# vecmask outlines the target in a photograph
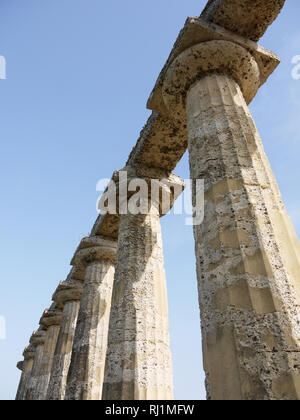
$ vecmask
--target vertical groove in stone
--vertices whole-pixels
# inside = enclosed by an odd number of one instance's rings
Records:
[[[67,381],[66,400],[100,400],[102,396],[102,390],[104,374],[108,330],[110,311],[111,299],[114,277],[114,264],[107,260],[92,262],[87,266],[83,291],[78,318],[73,346],[71,363]]]
[[[161,230],[158,210],[153,205],[148,215],[120,215],[119,239],[115,279],[110,322],[107,358],[103,394],[103,400],[166,400],[173,399],[172,366],[171,354],[169,344],[168,319],[168,306],[166,294],[166,281],[163,260]]]
[[[61,326],[57,342],[57,344],[54,356],[51,374],[46,400],[64,400],[68,373],[71,361],[72,349],[80,304],[80,300],[75,301],[70,301],[65,303],[62,318]]]
[[[45,400],[46,398],[51,372],[53,362],[54,354],[60,329],[60,325],[52,325],[47,328],[46,337],[41,365],[39,378],[38,376],[35,391],[35,395],[34,400]]]
[[[38,379],[40,375],[42,363],[43,356],[44,344],[40,343],[35,346],[35,354],[34,361],[32,369],[26,388],[24,396],[24,400],[34,400],[35,398],[35,393]]]
[[[205,179],[205,216],[203,224],[194,228],[196,247],[197,269],[202,325],[203,347],[208,399],[291,400],[300,398],[300,358],[299,277],[300,269],[298,240],[282,203],[280,193],[263,148],[260,138],[239,87],[232,78],[216,75],[203,78],[192,87],[187,98],[187,111],[191,177],[195,179]]]

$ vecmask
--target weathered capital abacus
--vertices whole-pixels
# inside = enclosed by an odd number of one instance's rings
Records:
[[[151,197],[145,194],[143,199],[149,202],[146,208],[146,214],[133,214],[129,212],[120,215],[119,236],[115,280],[112,302],[105,376],[103,394],[103,400],[142,400],[173,399],[173,382],[171,354],[169,344],[168,306],[160,221],[160,210],[163,204],[158,200],[151,201]],[[142,168],[127,168],[128,180],[145,176],[148,186],[151,186],[151,179],[166,180],[165,175],[148,168],[147,176]],[[180,184],[180,194],[184,185],[181,179],[173,175],[168,178],[173,185]],[[178,197],[172,196],[172,203]]]
[[[55,303],[50,312],[44,314],[39,331],[29,340],[32,346],[24,354],[24,361],[18,365],[22,373],[17,399],[45,399],[60,320],[59,311],[63,310],[61,327],[54,358],[47,399],[86,400],[167,400],[173,398],[172,366],[169,344],[167,291],[162,248],[160,217],[168,212],[183,189],[183,182],[171,173],[189,146],[191,180],[205,180],[205,207],[203,224],[195,223],[194,230],[200,307],[201,311],[204,362],[208,400],[300,400],[300,244],[282,201],[280,192],[264,151],[262,143],[247,106],[279,64],[279,58],[256,43],[275,19],[284,4],[285,0],[209,0],[200,18],[188,18],[158,78],[147,105],[153,111],[123,169],[114,173],[112,180],[99,202],[101,211],[90,236],[82,241],[72,261],[73,268],[66,282],[60,284],[53,297]],[[204,212],[197,208],[197,182],[193,182],[193,201],[195,214]]]
[[[300,354],[299,279],[300,269],[299,248],[295,247],[295,234],[282,203],[278,187],[271,170],[258,133],[247,106],[267,76],[263,62],[273,61],[275,66],[278,59],[275,55],[232,34],[231,41],[227,33],[226,39],[209,40],[193,46],[181,53],[166,70],[162,90],[164,104],[171,114],[177,117],[186,112],[190,161],[191,179],[205,179],[205,218],[203,224],[194,228],[198,271],[199,297],[201,312],[203,345],[208,397],[215,400],[298,399],[300,395]]]
[[[73,345],[79,310],[83,287],[82,282],[74,280],[71,278],[65,281],[60,283],[53,296],[53,300],[58,306],[63,308],[62,319],[53,361],[50,379],[47,394],[47,400],[64,400],[68,373],[70,365]]]
[[[98,237],[89,237],[83,239],[80,244],[71,263],[76,268],[77,278],[81,277],[84,282],[83,290],[73,346],[71,363],[67,380],[67,386],[65,400],[101,400],[107,345],[107,340],[113,282],[114,278],[116,250],[117,246],[116,242],[111,240]]]

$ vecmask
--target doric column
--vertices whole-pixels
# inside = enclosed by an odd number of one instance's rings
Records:
[[[24,357],[24,361],[18,363],[17,367],[22,371],[22,373],[17,393],[16,398],[16,400],[24,400],[26,393],[27,388],[29,379],[31,374],[34,362],[35,353],[35,349],[33,345],[29,345],[24,351],[23,355]]]
[[[62,315],[62,311],[56,307],[56,304],[53,304],[50,309],[45,311],[40,321],[40,325],[46,329],[46,335],[43,354],[41,365],[40,374],[37,380],[37,383],[35,391],[35,400],[45,400],[49,383],[55,350],[59,333]]]
[[[172,64],[167,73],[163,90],[165,105],[179,115],[186,110],[187,114],[191,178],[205,180],[205,216],[202,225],[194,227],[205,368],[207,379],[208,397],[214,400],[295,400],[300,398],[300,283],[299,244],[281,200],[280,194],[262,145],[261,140],[247,106],[260,86],[262,69],[248,49],[253,47],[253,54],[262,48],[249,43],[247,49],[234,42],[219,40],[198,44],[181,54]]]
[[[17,400],[21,400],[20,395],[22,391],[24,382],[24,361],[19,361],[16,366],[18,370],[20,370],[22,372],[17,392],[16,399]]]
[[[63,308],[62,318],[60,330],[55,351],[47,394],[46,400],[64,400],[68,373],[70,365],[75,332],[83,287],[81,282],[70,279],[60,284],[53,296],[53,300],[58,306]]]
[[[24,400],[35,400],[35,393],[38,379],[40,375],[43,355],[44,346],[46,337],[46,333],[41,327],[38,331],[34,332],[30,340],[30,344],[35,348],[34,355],[34,361],[32,369],[27,383],[26,388],[24,395]]]
[[[146,191],[146,209],[145,214],[131,214],[130,210],[120,215],[119,236],[114,289],[113,293],[105,377],[103,395],[103,400],[164,400],[173,399],[173,382],[171,354],[169,344],[168,306],[160,221],[160,200],[150,200]],[[128,179],[142,176],[150,188],[151,179],[144,178],[144,174],[131,167],[128,171]],[[180,179],[174,176],[172,186]],[[181,181],[180,194],[184,187]],[[120,207],[124,207],[124,203],[120,202]],[[150,168],[146,173],[150,174]]]
[[[66,400],[100,400],[102,395],[102,391],[107,343],[108,330],[113,283],[114,279],[115,265],[116,245],[115,241],[99,238],[101,237],[92,237],[83,239],[71,264],[76,268],[78,279],[81,271],[84,283],[73,347],[71,363],[67,381]]]

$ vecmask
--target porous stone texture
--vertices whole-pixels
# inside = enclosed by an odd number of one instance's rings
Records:
[[[201,226],[196,226],[194,230],[196,245],[197,267],[202,326],[205,371],[209,398],[216,400],[296,400],[300,398],[300,344],[299,243],[283,206],[277,185],[264,152],[260,138],[240,88],[230,75],[213,75],[205,77],[194,84],[187,94],[187,112],[191,178],[205,180],[205,219]]]
[[[30,345],[24,350],[23,357],[24,355],[24,361],[20,363],[22,364],[17,366],[22,372],[22,373],[17,393],[16,398],[16,400],[24,400],[26,392],[28,386],[28,382],[32,371],[34,360],[35,353],[35,349],[34,346]]]
[[[24,393],[24,400],[35,400],[35,393],[38,379],[40,376],[42,363],[44,346],[46,337],[46,332],[41,328],[31,336],[30,343],[35,349],[34,361],[32,369],[26,385],[26,389]]]
[[[83,290],[73,346],[71,363],[68,376],[65,400],[100,400],[102,395],[102,391],[107,345],[107,340],[111,300],[115,268],[115,257],[117,245],[116,242],[107,240],[100,238],[86,238],[82,242],[76,254],[72,263],[78,267],[82,268],[78,270],[85,273]]]
[[[234,32],[244,36],[252,40],[257,41],[261,38],[269,27],[277,17],[285,3],[285,0],[209,0],[204,10],[201,15],[202,18],[206,19]]]
[[[62,314],[61,310],[57,308],[54,303],[51,308],[45,311],[40,321],[41,326],[46,329],[46,335],[41,364],[40,373],[37,379],[34,400],[46,400],[47,391],[49,383],[55,350],[60,329],[61,320]]]
[[[145,215],[134,215],[128,214],[120,216],[119,238],[114,289],[113,293],[105,376],[103,394],[103,400],[166,400],[173,399],[172,365],[169,343],[167,291],[163,257],[159,207],[158,203],[151,203],[149,207],[149,213]]]
[[[75,330],[77,322],[83,286],[81,282],[70,280],[61,283],[54,294],[53,299],[58,305],[62,305],[63,311],[61,325],[56,347],[53,362],[50,380],[46,400],[64,400],[68,373],[71,361],[72,349],[74,340]]]

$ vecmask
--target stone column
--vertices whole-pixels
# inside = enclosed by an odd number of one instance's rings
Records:
[[[30,344],[34,347],[35,351],[34,352],[34,361],[32,369],[26,385],[26,389],[24,393],[24,400],[35,400],[35,392],[37,384],[38,379],[40,375],[43,355],[44,347],[46,336],[46,332],[41,328],[36,332],[34,332],[30,340]]]
[[[41,326],[46,329],[46,335],[43,354],[41,365],[40,374],[37,380],[37,383],[35,391],[35,400],[45,400],[49,383],[55,350],[60,329],[62,314],[61,310],[57,308],[55,304],[53,304],[50,309],[45,311],[40,321]]]
[[[181,54],[169,68],[164,87],[164,103],[175,112],[181,113],[186,99],[191,178],[205,180],[205,217],[202,225],[194,227],[205,368],[207,381],[208,398],[215,400],[296,400],[300,398],[300,284],[299,243],[283,206],[278,188],[247,105],[254,96],[260,84],[261,70],[249,51],[237,44],[227,41],[210,41],[195,46]]]
[[[59,306],[63,306],[63,311],[61,325],[54,356],[50,380],[46,400],[64,400],[68,373],[71,361],[72,350],[77,322],[82,292],[82,283],[71,279],[61,283],[57,289],[53,296],[53,301]]]
[[[102,391],[107,344],[107,340],[113,282],[114,281],[116,245],[115,241],[110,240],[97,237],[90,237],[83,240],[78,249],[72,262],[76,269],[78,277],[81,270],[84,281],[83,290],[78,319],[76,328],[71,361],[67,382],[67,386],[65,400],[100,400],[102,395]]]
[[[147,206],[145,214],[130,215],[130,211],[120,215],[119,237],[115,278],[109,332],[108,348],[103,396],[103,400],[173,400],[173,386],[172,361],[169,343],[168,306],[160,221],[160,201],[148,199],[148,193],[146,199]],[[151,180],[146,178],[137,170],[136,174],[129,174],[133,179],[135,175],[143,178],[149,184]],[[121,208],[125,203],[120,203]],[[181,194],[183,185],[181,182]]]
[[[26,393],[27,388],[29,379],[31,374],[34,362],[35,350],[34,346],[30,345],[25,349],[23,354],[24,358],[24,362],[19,362],[17,366],[22,372],[22,373],[17,393],[16,398],[16,400],[24,400]]]

